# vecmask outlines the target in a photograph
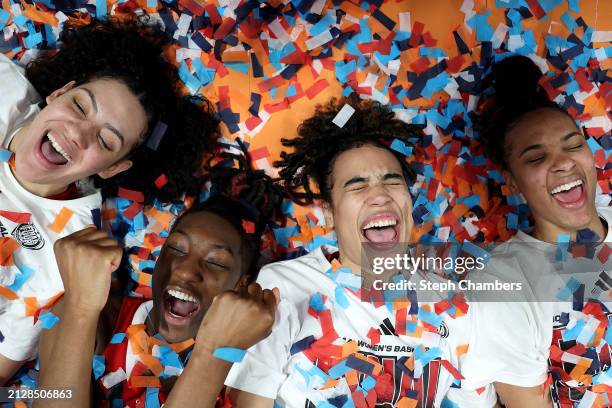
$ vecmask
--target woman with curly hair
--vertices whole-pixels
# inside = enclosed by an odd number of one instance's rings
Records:
[[[44,53],[23,70],[0,54],[0,142],[3,161],[0,165],[0,230],[6,245],[3,251],[9,259],[1,264],[5,266],[0,281],[3,290],[0,301],[0,384],[4,384],[24,360],[34,357],[41,326],[26,310],[25,299],[36,298],[36,308],[48,307],[63,288],[52,250],[55,241],[90,224],[101,203],[101,194],[88,180],[111,194],[119,186],[142,192],[145,203],[155,196],[167,201],[177,198],[185,191],[194,189],[203,154],[211,148],[219,132],[209,102],[181,97],[177,69],[162,56],[163,48],[170,40],[157,27],[148,27],[140,20],[118,21],[95,21],[86,25],[67,24],[60,35],[61,45],[57,53]]]
[[[152,279],[153,299],[149,301],[138,298],[109,296],[110,275],[122,256],[118,242],[91,227],[57,241],[56,253],[65,288],[65,295],[52,309],[60,318],[59,324],[42,334],[40,358],[40,389],[72,389],[70,406],[90,407],[91,388],[95,407],[140,407],[149,406],[150,389],[135,384],[136,379],[146,377],[160,382],[155,388],[155,405],[168,407],[213,407],[219,395],[231,363],[212,355],[220,347],[246,349],[268,335],[273,323],[279,294],[277,289],[262,289],[254,280],[258,272],[257,264],[262,233],[275,216],[280,215],[281,194],[263,170],[224,168],[215,167],[211,172],[211,198],[193,206],[176,220],[157,260]],[[173,358],[159,358],[164,372],[157,378],[150,360],[160,356],[155,347],[167,357],[170,352]],[[104,371],[91,380],[93,354],[104,361]],[[65,406],[66,401],[45,401],[40,404],[45,407]],[[144,338],[149,346],[139,352],[137,339]],[[118,381],[117,373],[125,373]],[[123,341],[114,341],[119,335]]]
[[[395,140],[408,145],[422,135],[420,129],[398,119],[388,107],[375,102],[349,98],[330,102],[317,108],[315,114],[300,125],[296,138],[282,141],[285,146],[295,148],[291,153],[284,152],[277,164],[285,188],[297,199],[309,204],[319,197],[322,201],[327,225],[333,226],[337,239],[337,249],[321,246],[296,259],[266,265],[259,274],[258,283],[264,288],[279,288],[281,295],[277,320],[271,335],[251,348],[243,362],[233,367],[226,381],[232,401],[237,407],[270,408],[277,405],[296,408],[345,405],[394,406],[416,399],[419,407],[439,407],[447,399],[467,407],[492,407],[495,403],[495,395],[489,392],[462,394],[452,386],[454,377],[441,365],[442,360],[458,366],[457,346],[468,342],[469,329],[465,315],[454,319],[447,315],[440,323],[421,336],[406,335],[407,307],[399,302],[388,308],[367,296],[368,264],[362,261],[364,247],[387,255],[410,241],[413,224],[412,203],[409,187],[413,181],[413,174],[404,156],[390,147]],[[408,359],[418,360],[419,353],[434,345],[441,354],[414,370],[414,376],[406,370]],[[342,126],[336,125],[343,112],[354,111]],[[410,315],[421,314],[415,301]],[[355,367],[352,378],[344,372]],[[331,266],[339,261],[343,269]],[[367,375],[369,365],[375,368]]]

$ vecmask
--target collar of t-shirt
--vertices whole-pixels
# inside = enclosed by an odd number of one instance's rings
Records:
[[[64,201],[67,200],[71,200],[79,198],[79,195],[78,190],[75,183],[71,183],[65,191],[61,193],[45,197],[48,199],[55,200],[60,200]]]

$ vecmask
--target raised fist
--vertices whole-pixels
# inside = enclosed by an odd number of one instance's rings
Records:
[[[54,251],[65,290],[64,301],[72,308],[77,308],[89,312],[100,312],[105,305],[109,294],[112,272],[119,267],[122,256],[122,249],[119,244],[104,231],[99,231],[92,227],[88,227],[65,237],[55,242]]]
[[[240,283],[234,290],[223,292],[216,296],[202,321],[196,340],[196,349],[205,348],[213,351],[219,347],[230,347],[242,349],[247,349],[269,335],[275,319],[276,307],[280,298],[278,289],[262,289],[258,283],[252,283],[247,286]]]

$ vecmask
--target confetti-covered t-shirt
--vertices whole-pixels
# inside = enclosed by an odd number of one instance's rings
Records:
[[[423,330],[422,322],[400,305],[394,310],[389,309],[389,304],[376,307],[371,302],[364,302],[352,291],[346,288],[353,286],[351,279],[361,279],[350,273],[343,277],[332,273],[332,268],[322,249],[318,248],[311,253],[296,259],[268,265],[261,270],[258,281],[264,288],[278,287],[282,298],[271,335],[250,349],[242,363],[234,365],[226,381],[227,386],[276,400],[279,406],[301,408],[321,406],[343,406],[350,398],[356,407],[374,406],[379,407],[410,406],[423,407],[441,406],[443,400],[447,399],[448,406],[492,407],[496,397],[490,388],[478,392],[451,388],[453,381],[457,384],[460,349],[467,349],[469,331],[467,315],[454,318],[423,309],[419,315],[432,322],[439,318],[439,329],[432,331]],[[451,402],[467,401],[453,406]]]
[[[36,354],[40,329],[52,323],[53,315],[40,316],[41,309],[48,305],[59,294],[64,291],[54,255],[53,246],[55,241],[92,223],[92,210],[101,207],[101,197],[99,193],[72,200],[52,200],[37,196],[24,189],[13,176],[9,163],[8,144],[16,131],[35,116],[38,111],[39,98],[31,85],[23,75],[23,70],[4,56],[0,54],[0,144],[2,159],[0,166],[0,354],[12,360],[19,361],[33,358]]]
[[[543,259],[543,252],[537,253],[534,248],[550,247],[548,255],[557,260],[562,247],[543,243],[524,233],[519,233],[498,251],[493,251],[491,261],[481,277],[472,274],[472,279],[514,281],[521,280],[531,291],[522,295],[539,301],[520,302],[511,294],[505,293],[505,303],[480,302],[470,304],[475,335],[461,372],[472,381],[463,385],[474,387],[497,381],[518,386],[533,387],[548,382],[551,386],[552,397],[556,407],[573,407],[576,402],[584,401],[584,407],[590,407],[598,398],[606,407],[611,405],[605,388],[612,386],[612,374],[610,370],[612,331],[608,330],[611,306],[612,270],[610,266],[612,259],[612,207],[599,207],[598,214],[608,223],[608,232],[602,243],[592,248],[592,254],[568,255],[565,265],[570,265],[577,273],[563,278],[561,289],[555,279],[555,262]],[[536,285],[543,281],[558,297],[554,303],[548,299]]]

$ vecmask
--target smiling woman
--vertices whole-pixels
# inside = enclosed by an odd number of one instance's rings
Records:
[[[588,262],[587,257],[563,251],[558,243],[572,241],[585,245],[591,254],[604,253],[612,240],[612,210],[608,207],[596,207],[596,172],[594,159],[586,138],[568,113],[549,100],[538,84],[541,73],[531,60],[522,56],[514,56],[501,61],[494,70],[497,95],[492,107],[485,116],[486,126],[482,135],[490,158],[501,166],[509,187],[514,194],[522,194],[533,215],[534,227],[529,233],[521,231],[494,251],[482,275],[476,273],[471,276],[472,281],[519,283],[528,289],[519,295],[509,295],[510,302],[503,303],[500,295],[492,302],[476,302],[470,306],[477,336],[470,343],[470,349],[461,372],[469,381],[462,381],[462,387],[474,388],[493,383],[506,407],[551,407],[561,407],[582,405],[581,399],[596,389],[590,379],[604,372],[610,361],[609,347],[597,345],[597,340],[580,341],[569,332],[582,324],[581,318],[595,319],[595,315],[606,321],[611,315],[612,305],[597,287],[599,276],[610,271],[610,262],[601,261],[595,268]],[[590,360],[587,376],[575,376],[574,365],[557,356],[574,353],[581,347]],[[563,297],[555,283],[556,278],[578,289],[568,302],[560,301]],[[546,297],[540,284],[543,280],[545,288],[554,288],[554,297]],[[550,394],[544,383],[552,379]],[[475,294],[475,300],[482,299],[483,295]],[[595,260],[605,259],[590,255]]]
[[[98,186],[107,187],[110,194],[118,185],[142,192],[148,201],[154,196],[166,201],[178,198],[185,190],[196,191],[199,186],[197,177],[204,152],[211,150],[219,131],[212,107],[205,99],[181,97],[179,90],[180,81],[176,67],[164,58],[163,51],[172,41],[158,26],[147,26],[145,16],[139,19],[96,21],[84,26],[66,24],[60,36],[61,46],[56,53],[44,53],[26,67],[25,76],[43,100],[40,113],[27,117],[9,146],[16,154],[16,176],[26,187],[39,195],[49,195],[64,191],[73,182],[93,175]],[[164,185],[154,184],[162,174],[168,180]]]
[[[144,406],[145,397],[149,405],[149,392],[135,383],[144,376],[160,382],[158,399],[165,407],[214,406],[231,364],[212,355],[218,347],[246,349],[268,335],[274,321],[278,290],[262,290],[257,283],[250,283],[256,275],[261,235],[269,222],[280,213],[281,196],[270,178],[262,171],[245,171],[216,167],[211,174],[213,197],[192,207],[175,222],[157,260],[152,278],[153,300],[108,297],[112,269],[116,268],[121,251],[116,241],[93,229],[83,230],[62,239],[57,243],[57,257],[65,288],[64,298],[52,309],[61,319],[57,326],[43,334],[41,343],[40,388],[75,390],[71,405],[82,407],[90,406],[90,386],[95,389],[95,407],[108,406],[109,401],[119,399],[122,406]],[[158,367],[150,362],[159,355],[135,352],[135,338],[146,338],[147,344],[170,345],[179,352],[170,359],[159,357],[162,364],[168,363],[159,379],[148,370]],[[91,378],[93,350],[105,363],[105,372],[92,385]],[[115,381],[117,372],[125,372],[125,378]],[[54,407],[53,403],[45,400],[44,407]],[[118,336],[124,339],[120,342],[112,341]]]
[[[207,101],[185,98],[180,93],[177,69],[163,57],[164,47],[172,41],[159,28],[146,26],[144,20],[128,20],[121,22],[110,19],[83,25],[65,25],[60,37],[61,45],[56,53],[44,52],[24,70],[0,54],[0,144],[4,159],[0,166],[0,203],[2,231],[8,230],[11,235],[3,234],[12,261],[3,271],[1,282],[10,292],[10,296],[0,296],[0,386],[6,382],[23,361],[35,355],[42,324],[26,314],[25,299],[36,299],[40,308],[49,307],[64,289],[53,253],[53,245],[56,240],[92,224],[101,204],[102,194],[88,182],[91,178],[110,195],[120,186],[142,192],[146,203],[155,196],[165,201],[179,198],[185,191],[196,192],[201,185],[201,165],[204,154],[211,150],[220,130]]]

